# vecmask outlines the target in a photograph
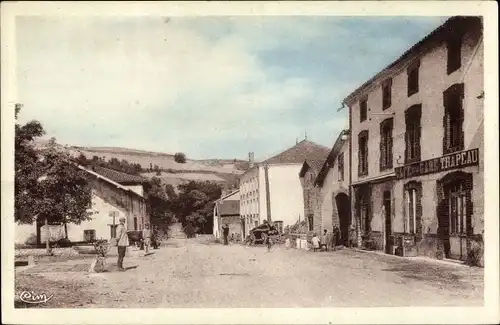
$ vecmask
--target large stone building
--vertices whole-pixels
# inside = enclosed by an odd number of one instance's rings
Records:
[[[396,246],[400,247],[399,253],[403,252],[436,257],[444,256],[449,258],[465,259],[470,241],[480,239],[484,226],[483,217],[484,205],[483,162],[483,57],[482,20],[478,17],[453,17],[404,53],[401,57],[353,92],[343,101],[350,109],[350,116],[352,167],[352,211],[358,224],[359,242],[393,254]]]
[[[329,153],[330,149],[307,140],[303,140],[292,147],[256,165],[253,160],[253,152],[250,156],[251,168],[240,177],[240,211],[242,219],[243,232],[246,236],[251,229],[265,220],[271,220],[277,223],[278,227],[282,229],[286,226],[295,224],[300,218],[304,219],[304,206],[302,186],[298,175],[305,159],[318,160],[324,160]]]
[[[302,181],[304,192],[304,197],[305,215],[307,218],[309,230],[318,233],[322,233],[325,229],[332,233],[334,225],[339,226],[341,233],[341,241],[345,244],[348,237],[348,233],[349,227],[352,223],[351,218],[349,198],[349,130],[343,130],[340,133],[326,159],[320,163],[305,161],[300,174]]]
[[[101,167],[91,167],[87,168],[80,166],[78,167],[86,172],[92,191],[92,219],[78,224],[66,224],[67,238],[73,242],[86,242],[98,239],[109,239],[116,236],[116,229],[120,217],[126,217],[126,226],[128,230],[142,230],[145,224],[150,222],[146,201],[143,195],[145,179],[139,176],[131,175]],[[15,242],[21,244],[32,238],[36,238],[38,243],[45,241],[47,233],[44,225],[35,223],[27,225],[21,224],[16,226]],[[65,227],[61,225],[49,225],[49,235],[52,241],[65,237]]]

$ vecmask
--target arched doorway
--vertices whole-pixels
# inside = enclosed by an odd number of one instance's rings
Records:
[[[437,187],[439,200],[437,208],[438,222],[438,233],[443,246],[443,250],[446,258],[465,259],[467,252],[467,236],[472,233],[472,214],[473,210],[471,196],[472,180],[472,174],[460,171],[456,171],[448,174],[441,179],[437,181]]]
[[[340,244],[344,245],[344,246],[348,244],[349,227],[351,219],[350,212],[350,204],[348,195],[344,193],[340,193],[335,196],[335,200],[339,219],[339,225],[341,237]]]

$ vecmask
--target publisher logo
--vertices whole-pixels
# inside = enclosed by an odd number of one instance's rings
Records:
[[[26,303],[32,304],[36,304],[45,303],[49,301],[53,296],[53,295],[48,296],[48,295],[44,293],[40,294],[37,294],[33,291],[24,291],[19,295],[20,300]]]

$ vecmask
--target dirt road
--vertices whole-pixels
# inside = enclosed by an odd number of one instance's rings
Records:
[[[223,246],[198,243],[192,240],[176,240],[147,256],[125,258],[124,266],[130,268],[125,272],[109,272],[96,274],[74,271],[70,272],[50,271],[25,272],[25,277],[40,276],[48,281],[71,284],[80,288],[78,294],[87,299],[84,305],[80,303],[75,307],[136,307],[338,307],[357,306],[361,307],[376,306],[477,306],[483,303],[483,269],[406,259],[347,250],[326,253],[289,250],[279,247],[269,254],[264,247],[246,247],[238,245]],[[59,292],[54,294],[53,303],[57,306],[64,305],[64,295]]]

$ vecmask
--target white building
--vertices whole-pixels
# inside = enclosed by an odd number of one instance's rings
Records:
[[[240,219],[240,190],[236,190],[228,193],[223,193],[220,199],[215,201],[213,215],[213,234],[215,238],[222,238],[222,225],[227,223],[230,229],[229,235],[233,237],[236,236],[241,238],[241,232],[242,227]]]
[[[251,167],[240,179],[240,211],[244,237],[248,234],[251,229],[265,220],[277,222],[279,228],[294,224],[304,215],[304,206],[302,186],[298,175],[305,159],[324,160],[328,156],[330,149],[307,140],[303,140],[292,147],[258,164],[254,164],[253,153],[250,153],[250,161]]]
[[[68,238],[71,242],[85,242],[97,239],[110,239],[116,235],[116,228],[119,223],[119,218],[125,217],[127,230],[142,230],[145,224],[150,222],[146,206],[146,201],[143,196],[145,179],[139,176],[131,175],[101,167],[88,168],[78,167],[87,172],[92,190],[92,209],[93,213],[91,221],[85,221],[78,225],[68,223],[66,227]],[[46,237],[45,225],[34,223],[32,224],[17,224],[15,232],[15,244],[24,244],[28,241],[36,243],[44,242]],[[49,225],[49,231],[51,240],[55,241],[64,237],[64,226],[58,225]]]

